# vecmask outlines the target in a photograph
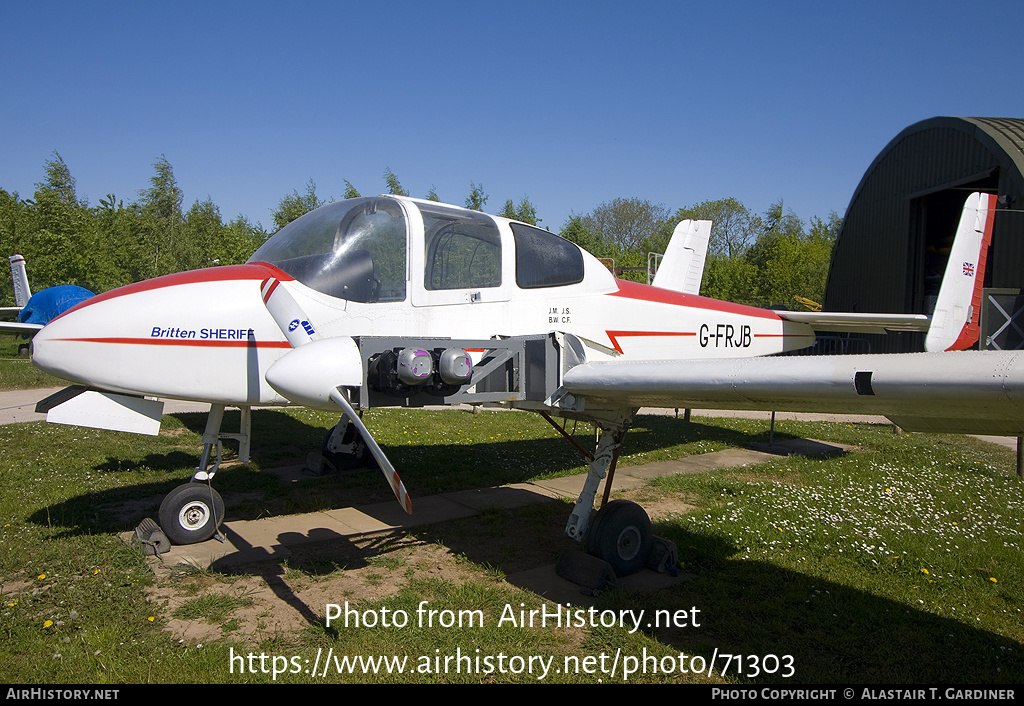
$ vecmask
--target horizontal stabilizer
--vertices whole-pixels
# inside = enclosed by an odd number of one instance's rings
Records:
[[[684,220],[677,225],[652,282],[653,286],[689,294],[699,294],[712,225],[711,220]]]
[[[889,331],[914,331],[923,332],[928,330],[931,317],[921,314],[866,314],[838,312],[787,311],[775,311],[784,320],[810,325],[816,331],[847,332],[873,334],[883,334]]]

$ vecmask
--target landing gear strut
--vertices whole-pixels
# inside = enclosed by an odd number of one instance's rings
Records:
[[[566,526],[566,535],[584,543],[588,552],[607,562],[618,577],[637,572],[646,565],[653,538],[650,520],[641,505],[625,500],[608,501],[612,477],[623,439],[633,415],[634,410],[597,424],[599,432],[596,450],[591,459],[586,481]],[[591,521],[591,516],[600,482],[607,477],[604,498],[601,508]]]

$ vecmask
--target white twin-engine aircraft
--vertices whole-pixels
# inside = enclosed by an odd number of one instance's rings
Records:
[[[977,341],[979,298],[995,203],[991,195],[974,194],[967,200],[934,317],[770,311],[697,296],[711,222],[686,220],[677,227],[652,287],[616,279],[596,258],[568,241],[529,225],[435,202],[386,195],[337,201],[304,215],[275,234],[244,265],[208,268],[149,280],[98,295],[49,323],[33,339],[33,360],[41,369],[79,384],[43,403],[51,421],[155,434],[163,406],[153,397],[211,402],[201,464],[192,481],[170,492],[160,508],[160,524],[173,543],[199,542],[216,534],[224,503],[208,482],[219,465],[221,437],[238,437],[242,462],[248,460],[250,407],[292,404],[342,412],[342,419],[324,443],[324,456],[343,462],[376,461],[407,512],[412,504],[395,470],[358,416],[367,407],[465,403],[495,405],[592,422],[600,432],[589,473],[565,530],[624,575],[643,566],[651,541],[651,522],[635,503],[606,503],[591,522],[597,488],[615,462],[625,432],[640,406],[883,413],[905,429],[1024,434],[1024,365],[1015,352],[934,352],[897,355],[766,357],[812,345],[816,330],[926,330],[929,351],[965,348]],[[240,434],[220,434],[225,406],[243,410]]]

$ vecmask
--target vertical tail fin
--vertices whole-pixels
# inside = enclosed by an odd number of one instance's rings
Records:
[[[991,241],[996,201],[996,195],[974,192],[966,200],[942,282],[925,344],[926,351],[962,350],[973,346],[980,338],[979,321],[988,248]]]
[[[31,296],[31,292],[27,276],[25,262],[24,258],[17,254],[13,256],[9,256],[10,265],[16,305],[19,307],[24,307]]]
[[[654,279],[651,285],[688,294],[698,294],[701,284],[712,223],[706,220],[702,221],[684,220],[676,226]]]

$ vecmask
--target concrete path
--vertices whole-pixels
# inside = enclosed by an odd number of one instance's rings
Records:
[[[37,402],[63,389],[63,387],[23,390],[0,391],[0,425],[5,424],[33,421],[45,421],[46,415],[35,412],[35,406]],[[171,414],[187,412],[208,412],[210,408],[209,403],[185,402],[174,400],[165,400],[164,414]]]

